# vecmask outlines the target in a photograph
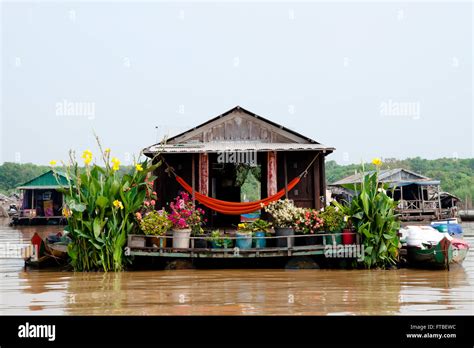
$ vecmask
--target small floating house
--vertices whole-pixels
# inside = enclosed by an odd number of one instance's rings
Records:
[[[238,106],[226,112],[182,133],[172,137],[163,142],[149,146],[143,151],[146,156],[152,158],[160,154],[155,160],[163,159],[166,164],[159,167],[156,174],[155,189],[158,195],[157,208],[166,207],[183,188],[170,173],[170,168],[193,188],[191,190],[213,198],[233,202],[250,202],[272,196],[280,190],[285,189],[284,197],[292,199],[297,206],[320,209],[325,203],[326,184],[325,173],[325,157],[336,149],[324,145],[310,138]],[[240,222],[249,218],[249,214],[229,215],[207,209],[208,227],[226,227],[235,226]],[[302,176],[296,186],[290,188],[289,183],[297,176]]]
[[[440,181],[432,179],[422,175],[402,168],[381,170],[379,174],[379,180],[385,183],[389,183],[391,187],[395,187],[393,195],[393,198],[400,201],[398,208],[402,220],[408,221],[425,220],[431,220],[455,217],[457,213],[456,205],[459,200],[458,198],[448,193],[440,191]],[[339,200],[350,200],[354,192],[348,188],[348,185],[360,184],[363,178],[366,173],[357,173],[330,184],[329,183],[330,190],[334,199]]]
[[[22,204],[18,215],[13,217],[13,224],[21,224],[25,223],[30,224],[34,223],[39,224],[44,224],[54,222],[59,222],[63,220],[62,212],[63,202],[63,194],[57,189],[68,186],[67,177],[63,174],[57,172],[58,180],[52,170],[51,170],[17,187],[22,193]]]

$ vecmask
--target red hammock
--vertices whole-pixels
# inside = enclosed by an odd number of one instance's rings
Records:
[[[269,204],[269,203],[277,200],[284,196],[286,191],[289,191],[299,183],[301,176],[298,176],[289,182],[286,190],[283,188],[275,194],[267,198],[251,202],[229,202],[212,198],[195,191],[194,192],[195,199],[205,206],[215,211],[229,215],[239,215],[254,212]],[[185,182],[182,178],[176,175],[176,181],[187,191],[191,194],[193,194],[193,190],[191,186]]]

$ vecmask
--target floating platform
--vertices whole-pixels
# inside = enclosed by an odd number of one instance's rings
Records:
[[[328,254],[328,249],[337,249],[349,251],[353,250],[353,253],[347,252],[347,258],[357,258],[356,248],[358,245],[358,239],[354,244],[348,245],[336,244],[336,235],[332,235],[333,243],[328,245],[324,237],[330,234],[321,234],[317,235],[299,235],[279,237],[258,237],[258,239],[265,239],[269,245],[272,240],[275,242],[279,239],[287,239],[282,244],[286,246],[271,246],[260,248],[253,247],[244,249],[236,247],[228,248],[202,248],[194,247],[198,240],[202,241],[207,237],[190,237],[190,248],[172,248],[165,245],[172,245],[172,236],[160,237],[160,245],[150,245],[150,240],[157,237],[141,235],[128,235],[127,253],[133,256],[145,256],[175,258],[191,258],[198,259],[202,258],[213,259],[266,258],[282,258],[304,256],[324,256]],[[322,242],[313,244],[306,242],[311,238],[320,237]],[[298,239],[310,245],[298,245]],[[225,238],[235,240],[239,237],[225,237]],[[336,258],[336,254],[332,257]]]

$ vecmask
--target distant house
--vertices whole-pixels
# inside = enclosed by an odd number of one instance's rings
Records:
[[[18,216],[13,217],[13,223],[46,223],[50,221],[55,221],[62,220],[63,194],[57,189],[68,186],[68,182],[65,174],[57,172],[57,177],[52,170],[51,170],[17,187],[22,193],[22,204]]]
[[[402,168],[381,170],[379,174],[379,180],[395,188],[393,192],[393,198],[400,201],[398,208],[402,220],[427,220],[454,217],[457,213],[456,205],[459,200],[458,198],[448,193],[440,191],[440,181],[422,175]],[[337,200],[350,200],[355,191],[350,188],[354,185],[360,184],[365,174],[360,172],[337,181],[329,185],[331,192],[333,198]]]

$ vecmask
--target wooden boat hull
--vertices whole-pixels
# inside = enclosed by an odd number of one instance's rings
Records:
[[[57,258],[63,259],[67,258],[68,253],[67,252],[67,245],[61,244],[56,244],[49,243],[46,239],[45,243],[46,253],[47,253]]]
[[[430,268],[449,268],[449,264],[453,262],[453,247],[451,242],[448,238],[444,238],[436,244],[430,246],[426,245],[422,248],[423,247],[407,247],[407,259],[409,266],[417,267]]]
[[[44,255],[35,260],[32,257],[25,259],[25,266],[33,268],[44,268],[53,266],[57,265],[57,262],[49,255]]]
[[[466,257],[469,250],[469,244],[466,240],[458,239],[454,238],[451,242],[453,246],[453,260],[452,258],[453,263],[461,264],[464,260]]]

